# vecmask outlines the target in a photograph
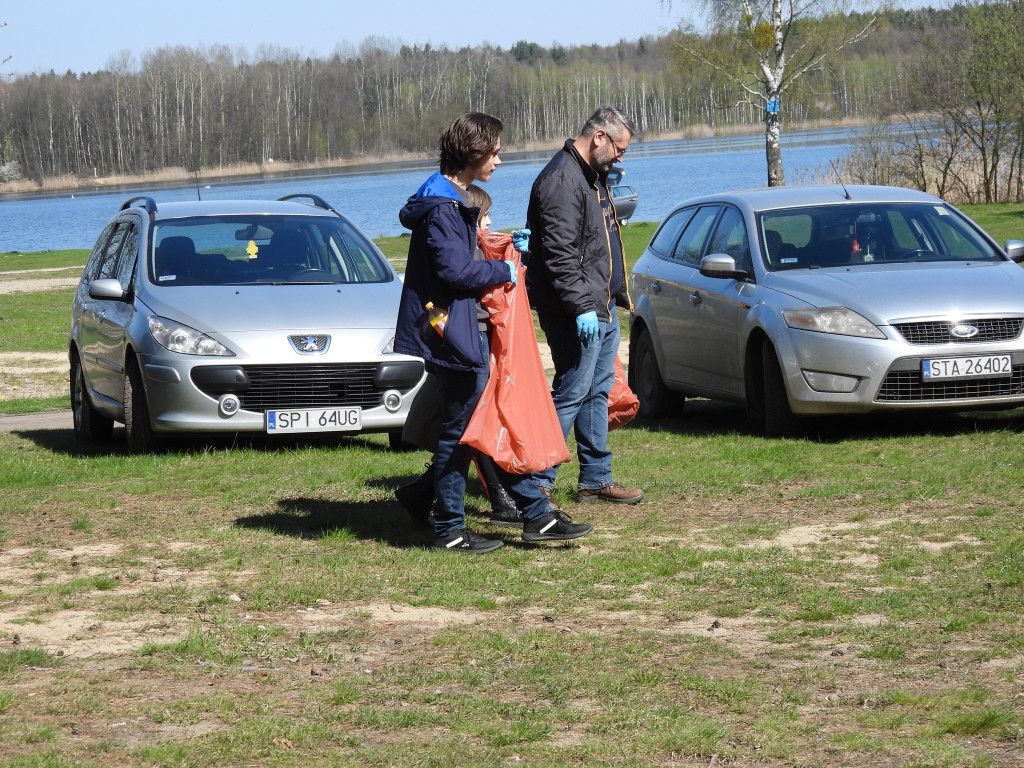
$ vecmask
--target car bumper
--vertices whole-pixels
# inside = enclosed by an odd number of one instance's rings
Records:
[[[232,358],[169,361],[162,355],[155,358],[140,357],[153,429],[160,433],[266,432],[266,411],[358,407],[361,414],[361,428],[352,432],[373,432],[399,430],[403,427],[413,400],[425,378],[420,359],[401,355],[384,355],[369,361],[326,361],[308,366],[289,364],[256,364],[251,361],[232,362]],[[201,375],[218,368],[231,373],[241,369],[247,382],[237,386],[210,384],[208,380],[222,378]],[[397,364],[407,364],[403,381],[389,381],[385,372]],[[229,394],[236,397],[240,407],[229,409],[221,408],[221,397]],[[397,393],[399,406],[388,408],[383,404],[384,393]],[[410,373],[417,364],[419,368],[413,381]]]
[[[796,414],[853,414],[877,411],[923,409],[964,410],[989,407],[1011,407],[1024,403],[1024,344],[1019,339],[1011,343],[911,345],[901,341],[865,339],[804,331],[789,330],[789,350],[779,349],[791,407]],[[926,382],[922,376],[922,361],[927,359],[989,356],[1010,355],[1013,367],[1013,376],[993,378],[967,378]],[[852,381],[853,391],[828,391],[849,386]]]

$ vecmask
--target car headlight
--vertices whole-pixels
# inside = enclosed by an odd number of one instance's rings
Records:
[[[826,307],[824,308],[804,308],[783,310],[782,314],[787,324],[791,328],[817,332],[866,338],[886,339],[886,337],[876,326],[859,314],[845,307]]]
[[[211,337],[190,327],[169,319],[157,316],[148,316],[148,323],[149,332],[160,345],[170,351],[183,354],[206,356],[234,356],[233,352]]]

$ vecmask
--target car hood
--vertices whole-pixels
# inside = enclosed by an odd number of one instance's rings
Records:
[[[1024,313],[1024,269],[1011,261],[987,264],[910,264],[866,265],[770,273],[762,285],[812,306],[846,306],[877,324],[885,324],[898,319],[959,315],[983,316]]]
[[[337,329],[395,329],[401,292],[401,282],[364,284],[152,287],[140,298],[154,313],[185,324],[197,330],[208,333],[230,333],[250,331]]]

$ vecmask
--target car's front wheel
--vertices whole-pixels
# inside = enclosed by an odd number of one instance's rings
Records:
[[[765,437],[772,438],[796,436],[800,431],[801,421],[791,410],[781,368],[774,346],[768,339],[763,339],[761,349],[760,379],[753,388],[748,382],[747,398],[748,402],[748,414],[753,422],[756,430]]]
[[[124,385],[124,395],[125,427],[129,451],[133,453],[152,453],[163,447],[163,440],[154,434],[150,421],[149,409],[140,369],[137,362],[133,361],[127,367]]]
[[[630,354],[630,367],[632,383],[639,402],[639,415],[643,418],[653,418],[679,412],[683,406],[685,399],[682,394],[671,391],[665,384],[660,371],[650,332],[646,329],[641,331]]]
[[[85,441],[105,441],[111,437],[113,429],[113,420],[100,414],[93,406],[89,396],[82,364],[77,354],[73,354],[71,362],[69,381],[71,406],[73,411],[73,431],[76,438]]]

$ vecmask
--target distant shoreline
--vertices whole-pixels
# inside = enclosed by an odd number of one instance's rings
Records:
[[[85,177],[70,175],[45,178],[42,183],[28,179],[0,183],[0,201],[11,196],[44,197],[57,193],[101,193],[109,189],[125,186],[174,185],[251,177],[269,177],[302,171],[354,169],[419,161],[434,161],[434,155],[425,153],[405,153],[395,152],[373,157],[365,156],[355,159],[338,159],[309,163],[269,161],[265,163],[242,163],[216,168],[202,168],[195,174],[182,167],[170,167],[140,174]],[[713,126],[702,124],[679,131],[660,133],[655,138],[639,137],[643,143],[740,135],[758,135],[764,129],[759,125]],[[810,121],[789,126],[785,129],[790,131],[863,126],[871,121],[850,119],[839,121]],[[550,142],[533,142],[522,145],[506,145],[502,150],[507,154],[552,151],[561,146],[562,140]]]

